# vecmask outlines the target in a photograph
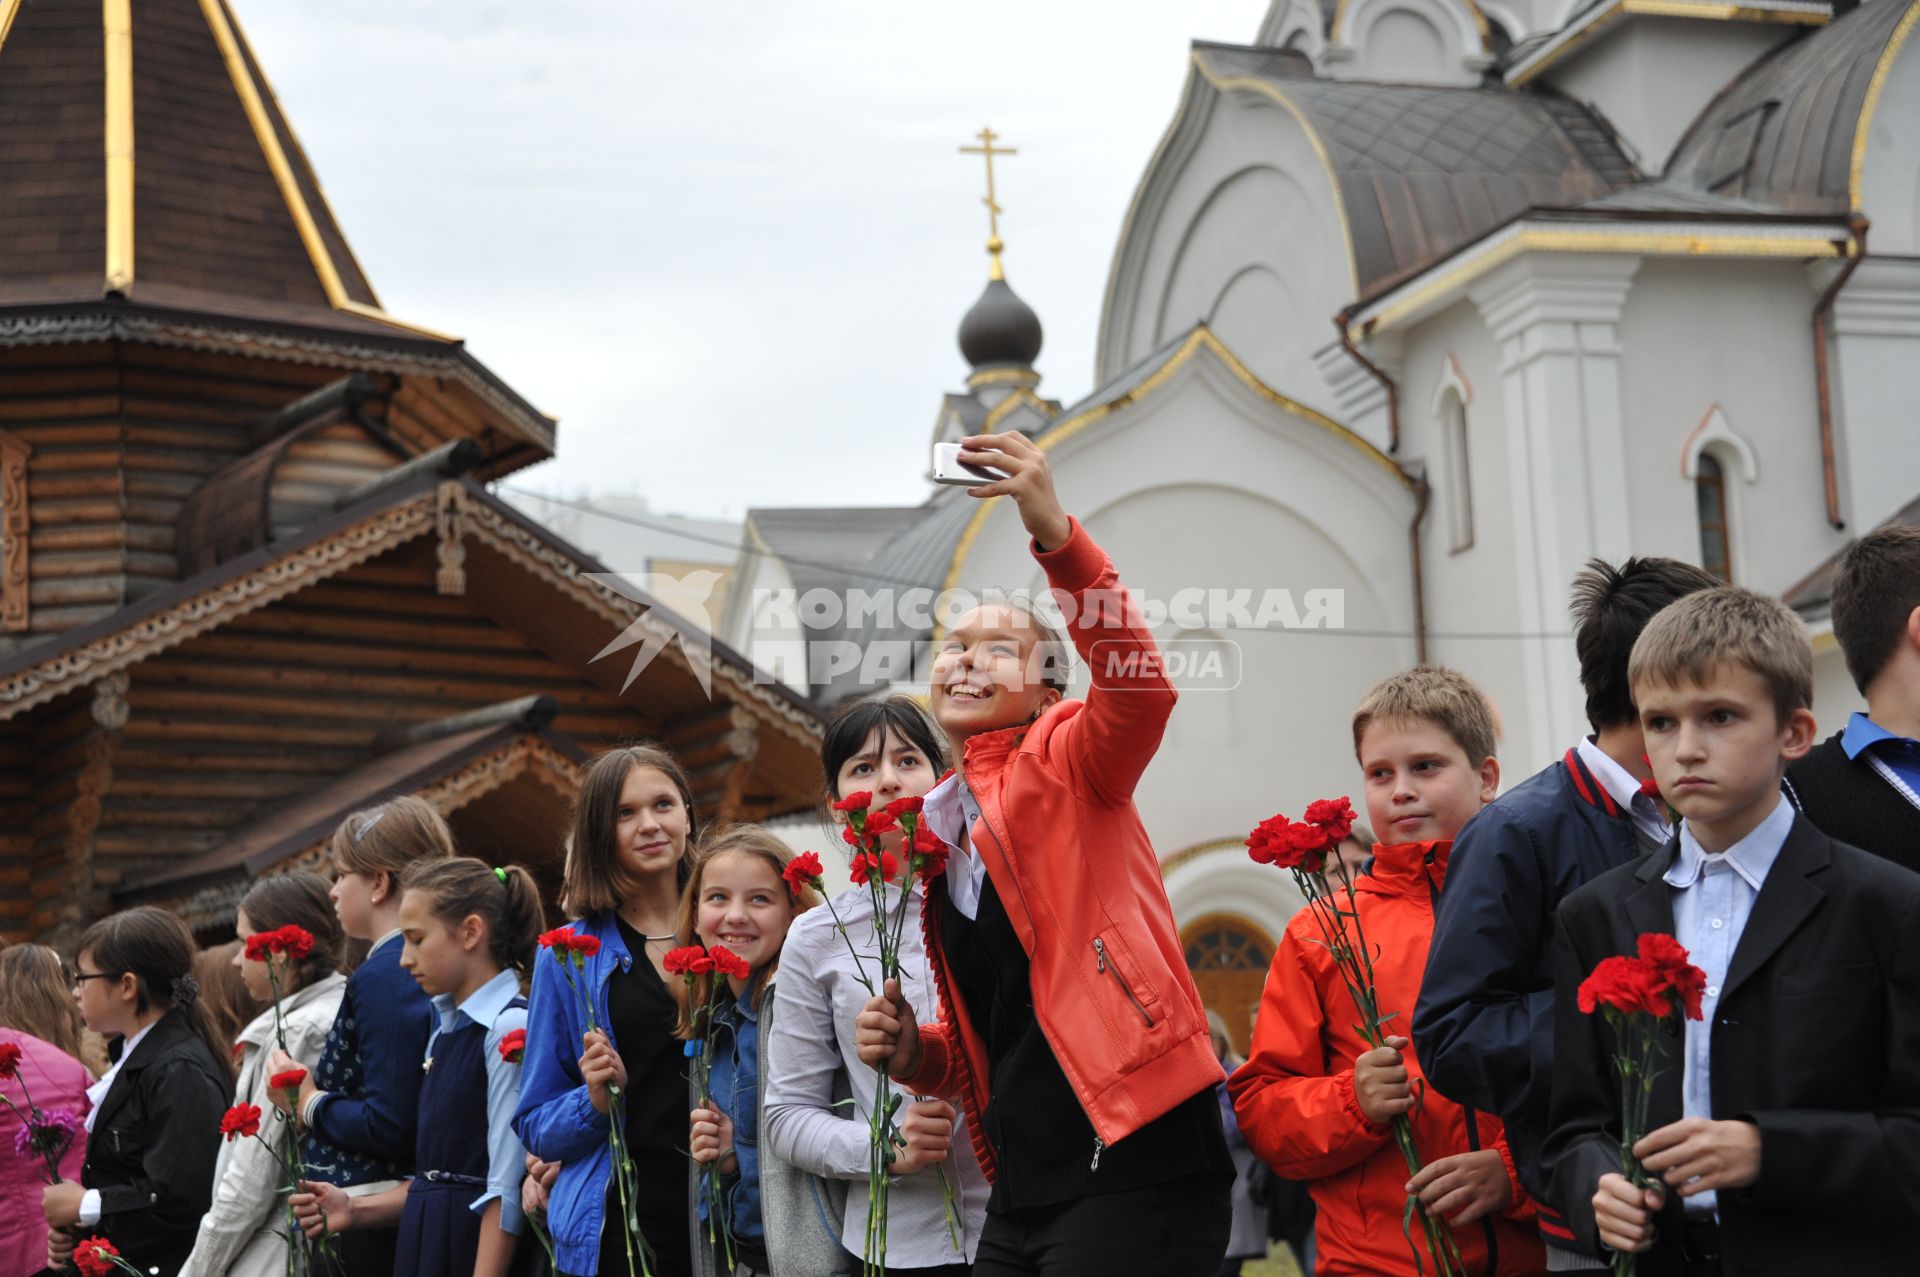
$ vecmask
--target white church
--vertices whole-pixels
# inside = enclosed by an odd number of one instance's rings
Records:
[[[1920,354],[1920,0],[1571,0],[1276,0],[1248,45],[1193,44],[1182,99],[1122,219],[1101,314],[1095,392],[1065,407],[1040,391],[1041,325],[999,269],[959,329],[971,376],[940,405],[928,442],[1017,427],[1048,450],[1062,499],[1113,557],[1126,584],[1162,601],[1183,590],[1341,592],[1336,627],[1172,613],[1157,627],[1163,644],[1218,656],[1229,677],[1188,685],[1138,799],[1204,991],[1238,1028],[1296,899],[1282,874],[1251,864],[1240,841],[1259,818],[1360,789],[1347,729],[1353,707],[1375,679],[1422,659],[1461,668],[1496,702],[1508,784],[1556,758],[1586,730],[1567,616],[1568,583],[1585,560],[1654,553],[1693,560],[1730,580],[1788,597],[1815,629],[1822,732],[1860,706],[1825,622],[1825,570],[1853,536],[1892,518],[1920,519],[1920,451],[1912,421]],[[854,669],[828,678],[807,653],[845,642],[931,637],[909,622],[882,629],[768,606],[784,589],[1042,588],[1013,507],[933,486],[924,504],[900,509],[754,509],[722,629],[725,639],[823,705],[879,688]]]

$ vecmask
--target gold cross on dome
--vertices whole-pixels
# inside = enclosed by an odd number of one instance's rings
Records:
[[[1004,279],[1000,255],[1004,245],[998,233],[997,218],[1002,209],[997,203],[993,163],[995,156],[1010,156],[1019,154],[1017,148],[997,147],[993,144],[1001,137],[989,127],[984,127],[976,136],[982,144],[978,146],[962,146],[959,153],[985,156],[987,191],[983,201],[989,212],[990,224],[990,236],[987,246],[991,258],[990,279]]]

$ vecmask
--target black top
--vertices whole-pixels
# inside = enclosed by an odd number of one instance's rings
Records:
[[[101,1220],[80,1235],[105,1235],[134,1266],[172,1277],[191,1253],[201,1218],[211,1204],[214,1170],[220,1143],[220,1121],[231,1100],[233,1081],[183,1014],[171,1010],[158,1020],[124,1060],[97,1112],[87,1143],[81,1183],[101,1193]]]
[[[1136,1189],[1204,1174],[1235,1175],[1214,1091],[1203,1090],[1120,1142],[1097,1151],[1095,1133],[1034,1014],[1027,955],[990,879],[986,880],[975,920],[966,919],[943,889],[940,940],[959,998],[986,1042],[989,1061],[989,1098],[983,1127],[998,1169],[987,1207],[995,1213],[1056,1204],[1088,1196]]]
[[[1920,807],[1916,807],[1870,764],[1865,751],[1859,759],[1849,759],[1841,743],[1843,734],[1838,732],[1788,767],[1788,792],[1797,807],[1827,836],[1883,857],[1910,870],[1920,871]]]
[[[677,1003],[648,958],[645,936],[616,917],[621,936],[632,955],[631,968],[613,973],[608,988],[610,1027],[627,1073],[625,1133],[639,1188],[638,1215],[643,1233],[656,1252],[655,1277],[682,1277],[692,1271],[686,1213],[689,1124],[683,1045],[674,1035]],[[610,1175],[600,1272],[624,1274],[627,1270],[615,1179]]]

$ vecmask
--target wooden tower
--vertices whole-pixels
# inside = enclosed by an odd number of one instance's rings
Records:
[[[553,455],[556,427],[452,338],[387,315],[347,244],[226,0],[0,0],[0,935],[59,937],[118,904],[154,900],[183,910],[206,935],[220,931],[250,876],[308,862],[344,813],[397,792],[421,793],[447,813],[466,850],[557,874],[564,811],[588,755],[623,739],[660,738],[680,752],[708,818],[764,818],[807,809],[819,794],[817,716],[804,702],[660,608],[601,579],[606,569],[487,492],[485,482]],[[635,622],[665,647],[629,683],[629,652],[593,658]]]

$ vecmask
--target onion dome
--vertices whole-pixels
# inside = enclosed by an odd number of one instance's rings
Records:
[[[991,367],[1031,368],[1042,348],[1043,334],[1040,320],[1036,312],[1017,296],[998,271],[960,323],[958,338],[962,353],[975,370]]]

